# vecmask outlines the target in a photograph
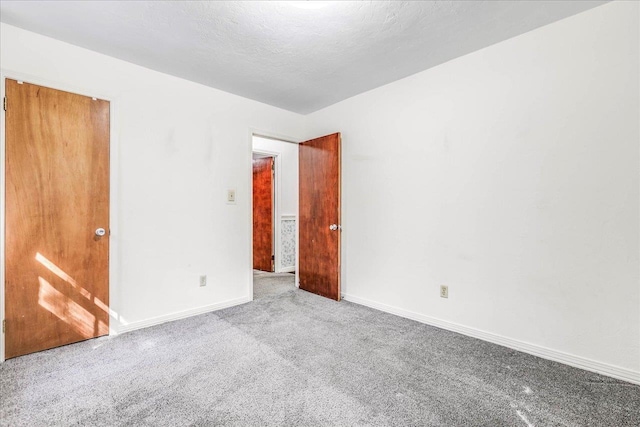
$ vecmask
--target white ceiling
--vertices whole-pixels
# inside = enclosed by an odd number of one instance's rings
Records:
[[[299,113],[306,114],[366,91],[598,5],[605,1],[435,1],[413,2],[400,1],[284,2],[193,2],[171,1],[157,2],[117,1],[1,1],[0,6],[0,21],[153,69]]]

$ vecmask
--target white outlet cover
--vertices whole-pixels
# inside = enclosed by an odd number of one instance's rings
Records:
[[[440,291],[440,296],[443,298],[448,298],[448,286],[442,285],[441,284]]]
[[[227,204],[236,204],[236,190],[234,189],[228,189],[226,195],[226,200]]]

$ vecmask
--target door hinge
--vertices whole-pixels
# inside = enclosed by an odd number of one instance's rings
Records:
[[[2,323],[2,332],[5,333],[6,325],[6,319],[4,319]]]
[[[3,107],[4,111],[7,111],[7,99],[5,96],[3,99]]]

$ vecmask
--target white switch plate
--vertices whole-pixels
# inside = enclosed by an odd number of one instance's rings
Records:
[[[236,193],[235,189],[228,189],[227,192],[227,196],[226,201],[227,199],[227,204],[235,204],[236,202]]]

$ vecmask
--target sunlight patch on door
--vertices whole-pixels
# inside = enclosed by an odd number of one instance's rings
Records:
[[[78,284],[76,280],[54,263],[38,252],[34,258],[54,274],[68,283],[85,298],[92,301],[95,305],[106,313],[109,313],[109,307],[97,297],[92,297],[92,294],[87,290]]]
[[[38,277],[39,281],[39,293],[38,304],[69,325],[79,334],[84,338],[93,337],[95,317],[89,312],[78,304],[72,301],[59,291],[52,286],[48,281],[41,277]],[[103,324],[102,329],[108,332],[108,328]]]
[[[91,297],[90,292],[78,285],[76,281],[69,275],[55,264],[51,261],[38,252],[36,255],[35,259],[43,265],[53,273],[65,281],[70,284],[79,291],[81,295],[88,299]]]

